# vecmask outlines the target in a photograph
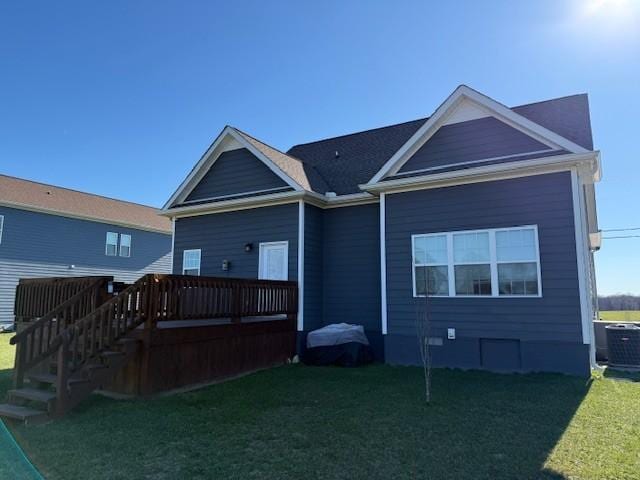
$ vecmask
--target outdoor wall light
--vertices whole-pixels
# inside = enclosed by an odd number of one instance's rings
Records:
[[[224,271],[228,271],[230,267],[231,263],[230,261],[225,259],[225,260],[222,261],[222,270]]]
[[[253,244],[251,243],[246,243],[244,247],[245,252],[251,252],[253,248]]]

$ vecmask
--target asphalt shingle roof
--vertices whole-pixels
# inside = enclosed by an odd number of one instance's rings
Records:
[[[286,154],[301,160],[303,165],[312,167],[327,185],[328,190],[314,190],[319,193],[333,191],[340,195],[360,192],[358,184],[367,183],[384,164],[418,129],[429,118],[423,118],[417,120],[294,146]],[[589,150],[593,150],[588,101],[586,93],[566,97],[514,107],[513,111],[525,117]]]
[[[129,225],[135,227],[171,233],[171,221],[167,218],[159,215],[159,210],[151,207],[78,191],[4,175],[0,175],[0,204],[17,207],[30,207],[55,213],[92,219],[108,223]]]

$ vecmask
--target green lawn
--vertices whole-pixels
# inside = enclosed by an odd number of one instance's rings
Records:
[[[434,403],[427,407],[422,400],[421,372],[418,368],[378,366],[357,369],[315,368],[295,365],[273,369],[189,393],[148,400],[120,401],[94,396],[63,420],[35,427],[14,427],[16,438],[47,479],[171,479],[175,478],[268,479],[388,479],[392,478],[467,479],[638,479],[640,474],[640,382],[595,378],[591,381],[558,375],[509,375],[441,370],[434,372]],[[10,361],[5,336],[0,336],[0,355],[8,369]],[[9,369],[0,372],[0,387],[8,385]]]
[[[622,322],[631,322],[636,321],[640,322],[640,311],[636,310],[634,311],[600,311],[600,319],[605,321]]]

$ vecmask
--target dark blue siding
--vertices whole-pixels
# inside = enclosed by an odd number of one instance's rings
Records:
[[[309,205],[305,205],[305,254],[304,311],[304,329],[308,331],[316,329],[324,325],[323,320],[323,265],[324,243],[324,211],[316,207]]]
[[[585,351],[582,340],[570,173],[554,174],[387,195],[386,248],[387,252],[388,318],[387,361],[405,363],[407,355],[417,360],[416,351],[407,351],[404,340],[393,336],[416,339],[414,323],[418,299],[412,297],[411,234],[530,225],[538,225],[543,298],[429,298],[429,308],[434,336],[445,338],[445,347],[434,347],[435,351],[451,351],[454,345],[460,345],[460,352],[446,354],[465,367],[482,367],[479,339],[511,339],[521,341],[521,352],[529,351],[526,342],[563,342],[576,350],[581,357]],[[456,328],[457,340],[446,341],[446,328]],[[530,357],[521,359],[522,367],[534,368]],[[582,359],[588,363],[586,354]]]
[[[494,117],[488,117],[481,119],[467,121],[441,127],[400,169],[400,173],[452,164],[505,156],[549,149],[550,147],[507,125]]]
[[[174,273],[181,274],[184,249],[201,249],[201,274],[208,276],[247,278],[257,278],[259,262],[259,242],[289,241],[288,254],[289,280],[297,280],[297,274],[298,203],[290,204],[182,218],[176,219],[174,247]],[[221,267],[223,260],[230,260],[230,269],[225,272]],[[246,243],[253,243],[252,252],[244,252]]]
[[[222,196],[233,195],[262,190],[276,188],[288,189],[288,185],[276,175],[261,161],[245,148],[222,153],[220,156],[188,196],[186,201],[202,200]]]
[[[363,324],[367,330],[380,331],[381,327],[380,312],[379,221],[379,208],[377,204],[364,205],[325,210],[324,225],[324,310],[325,324],[345,322]]]
[[[25,262],[101,267],[117,269],[140,270],[169,254],[171,250],[171,232],[165,234],[66,217],[5,207],[0,207],[0,215],[4,215],[4,229],[0,246],[0,259]],[[121,234],[130,234],[132,238],[131,257],[105,256],[106,232],[115,232]]]

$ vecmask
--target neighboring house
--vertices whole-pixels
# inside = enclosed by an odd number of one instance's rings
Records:
[[[302,300],[298,318],[301,346],[304,333],[336,321],[363,324],[379,358],[393,364],[418,364],[419,359],[414,322],[428,292],[427,307],[432,323],[433,358],[436,365],[508,371],[552,371],[587,374],[594,357],[593,320],[596,300],[592,252],[599,247],[593,183],[599,180],[599,153],[593,149],[587,95],[578,95],[510,108],[465,86],[459,86],[429,118],[299,145],[284,153],[230,126],[225,128],[162,209],[174,222],[173,273],[298,280]]]
[[[154,208],[7,176],[0,175],[0,323],[13,322],[15,288],[20,278],[101,275],[114,276],[116,281],[133,282],[146,273],[169,273],[171,261],[171,223]]]

